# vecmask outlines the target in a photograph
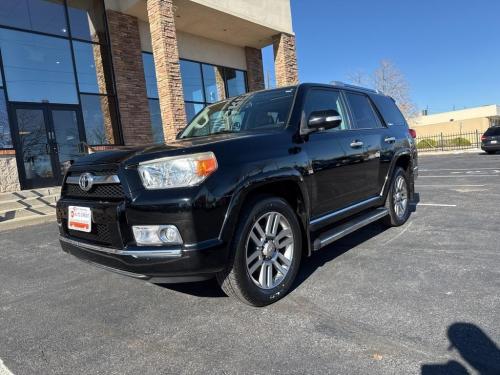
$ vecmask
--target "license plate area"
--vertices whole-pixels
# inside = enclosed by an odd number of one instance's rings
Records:
[[[497,140],[493,140],[489,142],[492,144],[496,144],[499,142]]]
[[[81,232],[90,233],[92,230],[92,213],[91,208],[87,207],[75,206],[68,206],[68,229]]]

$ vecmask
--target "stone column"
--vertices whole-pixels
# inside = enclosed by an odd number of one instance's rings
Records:
[[[273,36],[273,43],[275,62],[275,66],[276,86],[280,87],[297,84],[299,82],[298,77],[298,73],[295,40],[295,36],[293,35],[283,33]]]
[[[0,179],[0,193],[17,191],[21,190],[20,187],[15,151],[11,150],[0,150],[0,176],[2,176]]]
[[[247,75],[248,87],[249,91],[256,91],[261,90],[265,88],[264,80],[264,76],[262,56],[262,50],[250,47],[245,47],[245,51],[247,68]]]
[[[217,89],[219,95],[219,99],[221,100],[226,99],[227,95],[226,94],[224,78],[224,74],[223,70],[224,68],[218,66],[214,66],[215,72],[216,81]]]
[[[138,18],[108,9],[107,14],[113,65],[114,69],[119,110],[120,114],[122,131],[125,145],[139,145],[153,142],[151,123],[142,58]]]
[[[186,117],[181,76],[176,32],[173,0],[147,0],[147,6],[152,42],[153,51],[158,87],[160,107],[165,139],[168,141],[175,139],[176,135],[186,124]]]

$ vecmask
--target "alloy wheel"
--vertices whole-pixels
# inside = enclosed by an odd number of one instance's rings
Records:
[[[272,289],[279,285],[285,278],[289,271],[291,266],[294,254],[294,238],[291,226],[285,216],[277,212],[268,212],[255,221],[249,233],[246,244],[246,264],[248,273],[253,282],[259,287],[263,289]]]
[[[393,201],[394,211],[399,218],[403,218],[406,213],[407,208],[408,204],[408,192],[407,185],[406,181],[404,177],[400,175],[396,178],[395,185],[393,195]]]

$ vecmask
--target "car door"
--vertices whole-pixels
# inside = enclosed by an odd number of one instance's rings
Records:
[[[312,219],[317,218],[346,207],[358,199],[359,184],[363,178],[363,172],[356,166],[362,159],[362,153],[360,149],[342,146],[351,139],[350,120],[341,90],[324,88],[312,88],[306,93],[303,111],[303,118],[308,119],[313,112],[335,110],[340,114],[342,121],[340,126],[333,129],[311,133],[307,137],[304,147],[310,161],[309,181],[310,201],[312,205]]]
[[[370,99],[366,94],[358,92],[345,91],[345,95],[352,121],[352,129],[348,131],[348,136],[343,139],[342,146],[356,158],[357,162],[351,165],[349,171],[345,176],[356,180],[356,185],[354,195],[355,201],[363,201],[379,195],[381,190],[381,160],[382,144],[387,136],[386,129],[383,125]]]

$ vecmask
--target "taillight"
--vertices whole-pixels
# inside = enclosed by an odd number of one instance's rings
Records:
[[[409,129],[409,133],[412,138],[415,139],[417,136],[417,134],[415,130],[413,129]]]
[[[481,141],[484,141],[488,138],[484,135],[481,136]]]

